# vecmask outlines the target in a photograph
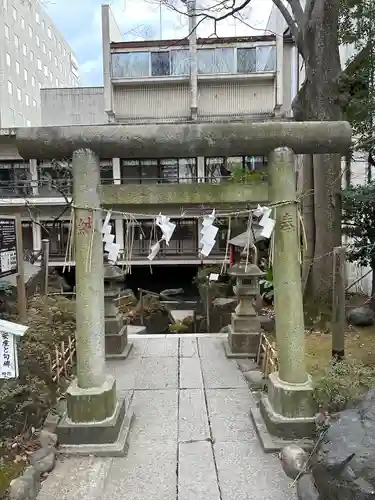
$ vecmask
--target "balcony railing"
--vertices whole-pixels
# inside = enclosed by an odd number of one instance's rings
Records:
[[[193,249],[184,249],[162,248],[155,259],[155,261],[165,260],[201,260],[198,248],[194,251]],[[146,260],[150,252],[146,249],[141,249],[133,248],[131,259],[133,261],[140,261]],[[50,249],[50,262],[64,261],[66,254],[63,248],[59,249]],[[214,248],[207,259],[215,259],[222,260],[225,256],[225,249],[218,248]],[[125,260],[124,253],[120,253],[118,261],[120,262]]]
[[[63,179],[54,179],[52,183],[46,185],[45,181],[33,181],[29,180],[23,181],[0,181],[0,198],[21,198],[38,197],[42,198],[61,197],[71,197],[73,190],[73,181],[65,178]],[[198,177],[173,177],[169,178],[151,177],[125,177],[120,179],[120,185],[139,184],[161,185],[162,184],[166,185],[171,184],[196,184],[201,183],[216,184],[234,182],[230,176],[216,176]],[[100,185],[119,185],[118,181],[103,179]],[[255,178],[257,182],[265,180],[267,175],[261,174]],[[241,183],[250,184],[252,181],[245,176]]]

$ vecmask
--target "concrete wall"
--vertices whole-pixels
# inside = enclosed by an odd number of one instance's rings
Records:
[[[274,106],[274,76],[262,79],[234,80],[200,81],[198,87],[198,117],[207,118],[254,116],[265,114],[272,114]],[[190,89],[188,83],[173,83],[163,82],[163,84],[123,85],[114,87],[114,107],[116,118],[119,122],[136,122],[168,119],[177,121],[184,120],[189,120],[190,112]]]
[[[86,125],[101,124],[108,123],[108,118],[104,110],[104,94],[103,87],[79,87],[81,88],[58,89],[42,89],[41,94],[42,126]]]

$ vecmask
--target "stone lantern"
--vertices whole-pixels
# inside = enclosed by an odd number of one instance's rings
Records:
[[[256,247],[252,244],[249,250],[249,258],[247,262],[247,248],[245,247],[242,253],[240,262],[232,266],[228,274],[236,278],[236,283],[234,287],[234,292],[238,300],[238,304],[232,316],[229,327],[228,340],[224,344],[227,357],[240,358],[256,357],[260,339],[261,325],[259,317],[253,305],[253,301],[259,296],[260,290],[259,280],[266,274],[260,270],[257,264],[258,254]]]
[[[127,325],[124,325],[122,314],[119,312],[117,300],[123,287],[125,274],[120,268],[109,263],[106,255],[104,258],[104,291],[105,335],[105,347],[106,359],[126,359],[132,347],[132,343],[128,343],[127,332]]]

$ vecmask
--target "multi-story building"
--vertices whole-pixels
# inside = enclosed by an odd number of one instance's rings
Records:
[[[104,88],[42,89],[42,124],[48,126],[101,124],[111,122],[135,126],[164,123],[263,121],[289,119],[292,94],[292,65],[293,43],[291,37],[259,36],[255,37],[200,39],[194,41],[195,49],[187,39],[134,42],[124,42],[108,6],[103,6],[103,54]],[[153,264],[199,264],[199,215],[209,208],[240,210],[268,199],[267,183],[231,183],[232,172],[267,171],[267,158],[253,155],[250,143],[247,156],[231,158],[213,157],[173,158],[153,158],[148,151],[144,158],[102,158],[102,204],[118,211],[136,214],[136,220],[116,214],[112,215],[116,239],[123,251],[131,229],[133,245],[132,265],[149,265],[147,257],[151,243],[155,237],[154,215],[160,212],[171,217],[177,226],[170,244],[159,253]],[[0,170],[4,211],[23,205],[24,246],[28,251],[39,250],[43,236],[50,237],[51,265],[63,265],[69,230],[70,173],[68,168],[56,166],[53,162],[39,162],[37,157],[26,164],[19,156],[13,130],[2,130],[0,137],[0,157],[4,167]],[[216,244],[206,263],[222,262],[226,252],[227,221],[221,221]],[[125,262],[127,256],[123,253],[120,262]]]
[[[42,5],[38,0],[0,0],[0,127],[12,127],[35,126],[41,125],[41,112],[40,89],[50,87],[77,87],[79,82],[78,63],[72,50],[55,26]]]

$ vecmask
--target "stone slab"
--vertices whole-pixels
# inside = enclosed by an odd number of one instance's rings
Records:
[[[192,310],[171,310],[170,312],[172,317],[175,322],[179,321],[183,321],[185,318],[191,316],[191,317],[194,315],[194,311]]]
[[[195,338],[184,338],[180,339],[180,346],[179,355],[181,358],[184,357],[198,357],[198,348],[197,339]]]
[[[145,349],[142,357],[177,357],[178,355],[178,345],[179,339],[163,339],[165,340],[157,339],[147,339]]]
[[[228,360],[222,355],[222,357],[205,358],[201,358],[201,363],[204,385],[206,389],[211,388],[221,388],[225,389],[230,388],[247,388],[247,384],[234,360]],[[223,353],[222,345],[221,347],[221,352]]]
[[[250,399],[251,395],[248,389],[210,389],[206,391],[209,416],[211,427],[212,435],[214,442],[229,441],[239,441],[239,442],[252,440],[256,435],[249,417]]]
[[[194,442],[192,443],[179,443],[179,450],[178,477],[178,500],[221,500],[215,467],[211,443],[207,442]],[[231,497],[236,499],[236,496]]]
[[[208,421],[204,391],[197,389],[187,389],[183,390],[180,390],[179,397],[179,442],[198,441],[209,440],[211,436]]]
[[[118,393],[125,391],[131,390],[135,388],[135,382],[139,372],[141,364],[141,360],[139,356],[133,357],[133,354],[131,353],[127,360],[111,360],[106,362],[106,372],[111,375],[115,377],[116,381],[116,388]],[[132,348],[136,350],[136,347]]]
[[[178,403],[178,395],[177,390],[172,390],[156,391],[135,391],[131,404],[131,408],[136,415],[130,439],[131,446],[138,446],[139,442],[146,442],[166,441],[170,440],[177,442]]]
[[[144,442],[130,445],[128,456],[125,458],[116,459],[113,464],[107,478],[106,487],[100,500],[176,500],[177,484],[177,478],[176,474],[177,466],[177,462],[176,443],[171,442],[153,443]]]
[[[214,450],[222,496],[220,500],[290,500],[295,497],[295,491],[288,486],[292,482],[287,477],[282,470],[279,460],[276,456],[266,455],[261,448],[255,436],[252,440],[243,442],[222,442],[214,444]]]
[[[142,358],[137,377],[135,381],[135,389],[141,390],[154,389],[152,390],[161,389],[159,390],[168,389],[178,389],[178,361],[177,357],[151,357],[149,358]]]
[[[112,360],[126,360],[129,355],[133,347],[133,343],[132,342],[128,342],[124,349],[121,353],[113,354],[106,354],[105,359],[109,361]]]
[[[133,412],[129,410],[123,420],[117,439],[114,443],[75,445],[60,445],[58,451],[60,454],[67,455],[90,456],[103,457],[122,457],[126,455],[128,451],[128,444],[130,431],[134,416]]]
[[[224,360],[226,359],[222,346],[222,341],[225,337],[224,334],[222,338],[215,337],[209,336],[211,337],[202,337],[198,338],[199,357],[204,358],[209,358],[214,359],[218,358]]]
[[[127,325],[127,328],[128,336],[131,335],[139,335],[146,332],[147,328],[143,326],[133,325]]]
[[[201,362],[199,358],[180,358],[180,372],[179,383],[180,389],[199,389],[203,388],[203,382],[201,370]]]
[[[36,500],[51,500],[55,499],[64,500],[101,500],[108,473],[112,465],[112,458],[81,457],[57,459],[56,465],[52,473],[42,482],[42,486]]]

